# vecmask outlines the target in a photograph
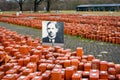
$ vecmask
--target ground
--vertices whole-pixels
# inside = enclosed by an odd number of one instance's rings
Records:
[[[75,51],[77,47],[83,47],[84,53],[85,55],[92,54],[97,58],[103,60],[110,61],[108,62],[113,62],[117,64],[118,62],[120,65],[120,54],[119,56],[120,52],[120,45],[116,44],[107,43],[99,41],[97,41],[86,39],[79,37],[67,35],[64,35],[65,40],[64,47],[63,45],[64,49],[72,49],[70,50]],[[36,29],[23,26],[14,25],[0,22],[0,27],[6,27],[6,28],[11,30],[13,31],[17,31],[19,34],[30,35],[34,38],[39,37],[37,38],[41,38],[42,34],[42,31],[40,29]]]

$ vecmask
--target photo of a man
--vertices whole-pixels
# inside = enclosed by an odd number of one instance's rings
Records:
[[[43,25],[42,28],[43,33],[42,34],[42,42],[45,43],[64,43],[64,39],[63,28],[64,27],[63,22],[47,21],[43,21],[42,24]],[[43,36],[46,35],[45,37]],[[46,31],[46,32],[45,33],[45,31]]]

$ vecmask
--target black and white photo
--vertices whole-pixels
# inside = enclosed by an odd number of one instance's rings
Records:
[[[63,44],[64,42],[64,26],[63,22],[49,21],[43,21],[42,24],[42,42],[44,43],[48,43],[57,44],[55,43],[59,44]]]

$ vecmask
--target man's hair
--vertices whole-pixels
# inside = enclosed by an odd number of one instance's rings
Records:
[[[54,23],[56,28],[58,28],[57,23],[53,22],[49,22],[48,21],[47,26],[52,23]]]

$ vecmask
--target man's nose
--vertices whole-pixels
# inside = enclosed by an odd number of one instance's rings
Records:
[[[51,29],[50,32],[51,33],[52,33]]]
[[[53,32],[53,30],[50,30],[50,32]]]

